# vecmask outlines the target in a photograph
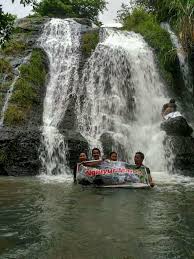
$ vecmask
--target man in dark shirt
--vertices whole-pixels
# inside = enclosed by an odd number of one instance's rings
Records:
[[[148,175],[148,180],[151,187],[154,187],[155,185],[152,180],[151,173],[150,174],[150,170],[147,166],[146,168],[143,164],[144,156],[145,155],[141,152],[136,152],[134,159],[135,165],[136,165],[136,169],[138,169],[142,166],[144,166],[146,169],[146,171]]]

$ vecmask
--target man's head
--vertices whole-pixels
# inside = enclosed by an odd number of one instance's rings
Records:
[[[101,155],[101,153],[99,149],[97,148],[93,148],[92,151],[92,156],[95,160],[99,160]]]
[[[171,103],[175,104],[176,100],[175,102],[175,99],[170,99],[169,103]]]
[[[80,152],[79,159],[80,163],[84,161],[87,161],[87,157],[86,153],[82,152],[81,154]]]
[[[171,99],[168,105],[169,108],[171,108],[171,112],[176,112],[177,108],[177,107],[176,103],[174,99]]]
[[[143,162],[144,158],[144,154],[141,152],[136,152],[135,156],[134,157],[134,161],[136,165],[141,166]]]
[[[110,153],[110,160],[113,161],[117,161],[117,153],[114,151]]]

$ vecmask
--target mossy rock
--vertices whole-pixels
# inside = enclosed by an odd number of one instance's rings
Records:
[[[27,114],[26,110],[25,110],[20,107],[19,107],[16,105],[10,104],[5,114],[5,118],[4,119],[7,126],[11,126],[15,125],[13,126],[21,125],[21,123],[25,121],[26,117],[26,112]]]
[[[14,81],[7,81],[0,84],[0,92],[2,93],[6,93],[9,89],[11,85],[13,82]]]
[[[14,56],[20,54],[25,51],[27,47],[24,41],[16,39],[17,38],[12,38],[10,41],[6,42],[3,48],[2,50],[1,48],[1,53],[4,55],[9,55]]]
[[[21,125],[25,123],[31,111],[32,107],[40,104],[39,91],[40,93],[41,89],[45,84],[47,68],[45,53],[40,49],[34,49],[32,52],[31,57],[28,63],[20,66],[20,77],[16,82],[14,86],[14,90],[9,103],[10,103],[8,108],[5,114],[5,124],[9,126]]]
[[[11,99],[11,103],[17,104],[22,107],[24,108],[28,108],[34,103],[32,102],[36,102],[36,97],[37,95],[35,90],[30,82],[24,79],[18,79],[15,85],[15,89],[12,95]]]
[[[90,32],[86,32],[83,36],[82,41],[82,51],[84,55],[88,56],[92,55],[91,54],[95,49],[99,42],[99,31],[88,31]]]
[[[11,65],[9,61],[3,58],[1,59],[0,60],[0,74],[9,74],[13,72],[12,66]]]
[[[31,16],[18,20],[16,27],[16,31],[21,32],[28,32],[33,31],[31,32],[39,30],[43,23],[47,20],[49,19],[47,17],[43,17],[35,15],[34,15],[32,16]]]

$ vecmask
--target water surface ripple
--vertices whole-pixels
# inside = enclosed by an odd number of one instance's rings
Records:
[[[39,258],[43,259],[68,258],[82,259],[91,258],[121,258],[146,259],[155,258],[159,259],[172,258],[188,259],[194,257],[194,179],[177,176],[168,176],[168,182],[166,173],[153,173],[157,186],[152,190],[106,190],[80,187],[68,182],[48,180],[37,178],[1,178],[0,185],[0,259],[13,258]]]

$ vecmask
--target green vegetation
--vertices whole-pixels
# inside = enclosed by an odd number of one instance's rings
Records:
[[[0,92],[4,92],[2,93],[8,92],[6,91],[10,88],[10,84],[11,85],[13,81],[5,81],[7,82],[2,82],[0,85]]]
[[[4,48],[0,51],[4,54],[7,55],[12,55],[12,56],[22,53],[26,48],[26,44],[21,40],[17,40],[15,36],[14,38],[13,38],[9,41],[4,44]]]
[[[160,68],[165,78],[169,84],[172,84],[173,77],[172,74],[174,70],[175,63],[176,57],[176,51],[177,50],[173,49],[169,34],[165,30],[161,28],[156,18],[153,13],[149,13],[142,7],[138,7],[140,8],[135,8],[131,14],[125,9],[121,13],[123,28],[126,30],[132,30],[143,35],[143,36],[150,46],[155,49],[159,62]]]
[[[0,59],[0,75],[3,74],[11,74],[12,72],[12,68],[11,64],[7,60],[3,58],[4,59]]]
[[[5,124],[9,126],[12,126],[22,124],[22,122],[24,122],[26,118],[26,113],[27,113],[24,109],[19,107],[15,105],[13,105],[11,104],[8,108],[5,115]]]
[[[99,32],[97,31],[90,31],[92,32],[88,32],[83,35],[82,51],[86,56],[90,56],[92,52],[93,51],[94,51],[96,47],[99,42]]]
[[[34,5],[34,12],[42,16],[56,17],[63,18],[71,17],[84,18],[88,18],[95,22],[99,21],[98,20],[98,14],[105,8],[106,4],[105,0],[43,0],[38,3]]]
[[[46,72],[45,57],[43,52],[39,49],[34,49],[31,56],[29,63],[25,64],[20,67],[20,77],[15,84],[14,91],[11,98],[10,103],[5,115],[5,123],[10,126],[22,124],[26,120],[29,113],[33,105],[38,105],[39,101],[38,94],[40,89],[45,83]]]
[[[4,44],[4,42],[8,40],[12,32],[15,19],[15,17],[13,15],[9,14],[5,14],[2,10],[2,5],[0,5],[0,46]]]
[[[136,0],[136,5],[140,6],[143,5],[146,9],[147,10],[154,15],[159,23],[165,21],[169,22],[174,29],[176,30],[177,34],[182,42],[182,44],[186,51],[190,54],[191,54],[194,48],[194,0]]]

